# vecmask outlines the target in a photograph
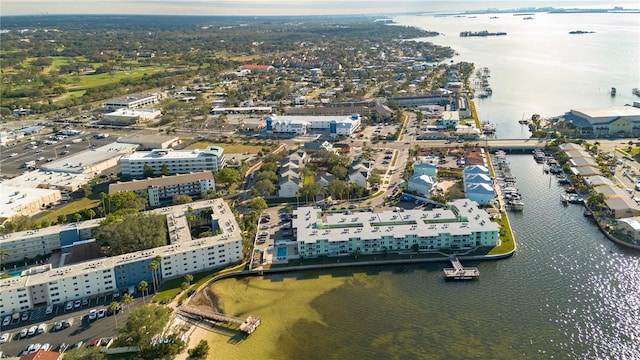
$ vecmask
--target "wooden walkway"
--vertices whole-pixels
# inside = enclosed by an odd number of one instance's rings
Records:
[[[222,322],[235,324],[239,325],[241,331],[250,334],[260,325],[260,319],[254,316],[250,316],[243,320],[243,319],[236,317],[231,316],[221,313],[213,311],[205,311],[189,306],[181,306],[178,310],[184,313],[197,316],[208,320],[212,320],[218,322]]]
[[[467,268],[463,267],[459,260],[456,256],[451,256],[449,259],[453,267],[454,268],[447,268],[443,269],[444,273],[446,279],[461,280],[470,280],[475,279],[479,277],[479,270],[475,267],[471,267]]]

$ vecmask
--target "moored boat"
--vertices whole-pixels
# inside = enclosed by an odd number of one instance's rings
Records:
[[[617,89],[614,87],[612,87],[610,91],[610,95],[612,96],[616,96],[617,92]]]

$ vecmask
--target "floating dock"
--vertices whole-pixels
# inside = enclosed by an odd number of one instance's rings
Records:
[[[447,268],[443,269],[444,275],[446,280],[473,280],[479,278],[480,274],[478,268],[474,267],[463,267],[459,260],[456,256],[452,256],[448,259],[451,261],[453,268]]]
[[[211,320],[218,322],[230,323],[239,325],[239,329],[247,334],[251,334],[261,323],[260,318],[253,316],[249,316],[244,320],[240,318],[231,316],[225,314],[212,311],[205,311],[189,306],[184,306],[178,309],[184,313],[196,316],[204,319]]]

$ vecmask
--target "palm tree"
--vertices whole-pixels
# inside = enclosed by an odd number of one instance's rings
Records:
[[[159,266],[159,263],[155,260],[154,260],[149,263],[148,267],[151,272],[154,292],[155,294],[157,291],[157,285],[156,276],[156,272]]]
[[[4,257],[9,255],[9,253],[8,251],[4,249],[0,249],[0,270],[4,269],[3,268],[2,263],[4,259]]]
[[[132,295],[127,293],[125,293],[122,297],[122,303],[127,306],[129,312],[130,314],[130,305],[134,300]]]
[[[142,292],[143,298],[143,302],[146,302],[145,296],[145,292],[146,292],[148,288],[148,284],[146,281],[142,280],[137,286],[138,290],[139,290]]]
[[[108,307],[108,310],[109,312],[114,314],[114,316],[116,327],[117,329],[117,314],[120,309],[120,304],[117,302],[113,301],[113,303],[112,301]]]

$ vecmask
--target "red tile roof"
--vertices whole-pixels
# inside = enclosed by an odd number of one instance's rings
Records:
[[[60,359],[61,354],[56,352],[40,350],[36,352],[28,355],[21,356],[19,360],[56,360]]]

